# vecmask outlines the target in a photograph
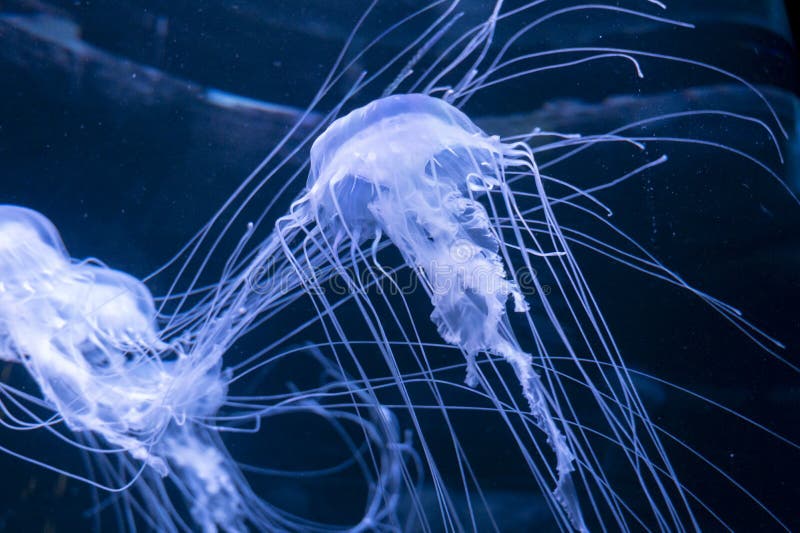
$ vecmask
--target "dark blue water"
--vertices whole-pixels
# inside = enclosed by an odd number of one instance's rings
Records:
[[[0,3],[0,201],[38,209],[56,223],[73,257],[97,256],[117,269],[142,277],[153,271],[198,229],[271,148],[280,141],[319,87],[364,5],[314,1],[177,3],[166,8],[157,2],[33,2],[19,0]],[[782,356],[800,361],[800,209],[775,181],[741,159],[699,147],[682,146],[670,166],[628,183],[607,198],[618,224],[691,282],[739,308],[787,346]],[[702,304],[658,282],[588,256],[585,263],[617,337],[632,367],[681,384],[728,405],[800,442],[800,379],[785,366],[770,358]],[[780,164],[766,139],[751,139],[754,130],[712,119],[665,125],[662,131],[673,136],[699,128],[713,138],[752,148],[796,192],[800,183],[800,149],[797,145],[798,64],[788,19],[779,1],[671,1],[668,16],[697,24],[692,32],[612,15],[574,16],[522,40],[519,51],[610,43],[705,61],[732,71],[763,88],[789,132],[785,164]],[[546,73],[483,92],[469,102],[466,111],[490,133],[507,134],[533,114],[544,129],[588,133],[606,131],[654,111],[720,105],[735,112],[763,114],[763,108],[739,86],[699,69],[642,61],[647,77],[637,81],[626,62],[600,62],[574,70]],[[646,379],[642,387],[653,420],[692,440],[708,457],[728,470],[793,528],[800,528],[795,502],[800,494],[798,453],[784,444],[729,424],[700,404]],[[0,531],[86,530],[97,525],[94,495],[84,484],[1,455]],[[503,531],[555,530],[545,509],[525,499],[532,481],[494,445],[491,426],[465,429]],[[705,496],[742,531],[778,531],[760,512],[738,510],[736,493],[676,449],[674,462]],[[347,492],[323,486],[313,496],[283,485],[255,487],[281,504],[327,517],[351,513]],[[34,432],[20,433],[0,429],[0,445],[79,471],[83,466],[81,455]],[[287,463],[318,452],[298,428],[284,428],[288,445],[231,441],[232,452],[246,459],[268,453]],[[411,11],[415,1],[380,3],[354,47],[364,47],[389,22]],[[399,52],[405,38],[390,36],[344,74],[355,81],[361,70],[374,71]],[[209,100],[209,88],[273,105],[224,106]],[[611,148],[599,167],[609,178],[630,162]],[[34,394],[36,388],[17,368],[5,366],[0,377]],[[574,161],[578,187],[603,181],[580,170],[590,161]],[[352,106],[380,95],[378,90],[357,97]],[[326,102],[335,103],[344,93],[339,86]],[[158,279],[151,288],[156,294],[167,289]],[[467,21],[476,6],[465,5]],[[113,531],[114,521],[99,520]],[[413,24],[404,31],[422,31]]]

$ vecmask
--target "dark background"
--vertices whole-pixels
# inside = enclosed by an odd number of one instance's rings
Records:
[[[26,204],[54,221],[73,257],[95,256],[140,278],[153,271],[200,227],[237,185],[287,132],[316,90],[362,8],[320,0],[301,2],[181,2],[41,2],[20,0],[1,3],[0,36],[0,203]],[[740,308],[788,346],[782,354],[797,362],[800,351],[798,313],[798,208],[770,178],[736,158],[687,148],[666,168],[626,186],[609,198],[619,224],[692,282]],[[586,265],[621,343],[637,368],[694,388],[800,441],[798,376],[751,345],[703,305],[658,284],[588,257]],[[797,191],[798,170],[794,110],[798,78],[796,50],[778,2],[723,2],[673,1],[665,15],[698,24],[693,33],[639,21],[629,27],[613,17],[571,18],[536,33],[519,46],[532,48],[596,43],[598,34],[617,44],[706,60],[763,85],[793,135],[786,144],[787,164],[780,166],[764,140],[755,141],[757,152]],[[578,73],[554,73],[485,93],[469,103],[468,112],[493,132],[534,116],[543,129],[600,132],[641,112],[712,102],[735,111],[764,115],[764,109],[716,75],[644,62],[646,80],[632,80],[629,65],[591,65]],[[733,473],[797,529],[798,452],[731,424],[698,403],[647,382],[651,415],[681,436],[690,435],[699,448]],[[12,531],[85,529],[91,500],[86,486],[3,456],[4,481],[0,489],[0,527]],[[698,474],[692,481],[744,530],[777,530],[752,506],[729,505],[718,479]],[[80,461],[59,447],[43,447],[35,434],[1,432],[0,445],[32,452],[46,462]],[[475,436],[493,485],[512,492],[526,486],[514,477],[512,460],[505,469],[491,452],[491,436]],[[392,36],[346,72],[345,79],[355,79],[361,67],[373,71],[394,55],[405,40]],[[355,47],[364,46],[385,24],[407,12],[413,1],[381,4]],[[208,87],[276,105],[228,108],[208,100]],[[703,132],[751,145],[753,131],[710,121]],[[525,515],[506,524],[507,531],[527,531]],[[32,391],[36,388],[14,368],[8,377]],[[797,32],[797,4],[786,2],[793,30]],[[344,93],[340,85],[323,105],[322,111]],[[297,133],[298,138],[320,118],[315,113]],[[74,51],[75,31],[88,47]],[[609,176],[624,162],[609,158]],[[380,95],[367,91],[353,105]],[[18,22],[41,16],[33,28]],[[166,290],[155,280],[153,292]]]

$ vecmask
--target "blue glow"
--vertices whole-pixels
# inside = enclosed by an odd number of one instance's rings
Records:
[[[614,191],[664,165],[685,145],[730,153],[767,182],[777,176],[770,166],[730,139],[686,135],[675,122],[718,118],[745,127],[780,156],[782,125],[762,92],[739,77],[707,64],[646,51],[591,47],[514,54],[514,42],[561,11],[524,19],[541,1],[508,12],[499,1],[474,28],[451,35],[450,10],[409,43],[411,57],[397,57],[386,68],[396,74],[383,95],[358,108],[353,100],[377,82],[368,72],[358,77],[296,150],[308,159],[298,171],[275,149],[155,278],[169,276],[169,292],[153,297],[146,283],[98,261],[71,259],[55,227],[41,214],[18,206],[0,205],[0,359],[22,366],[40,389],[35,394],[2,383],[3,424],[11,429],[46,431],[89,453],[95,476],[67,472],[16,449],[1,447],[7,453],[93,485],[108,498],[96,508],[113,507],[124,528],[297,531],[476,530],[482,513],[494,524],[490,482],[482,482],[471,440],[485,422],[497,444],[496,461],[516,464],[538,523],[573,531],[658,529],[680,531],[727,526],[726,510],[705,503],[671,458],[675,450],[717,466],[650,417],[648,401],[663,402],[668,388],[695,396],[797,450],[796,442],[708,398],[630,368],[616,336],[583,263],[588,255],[667,287],[702,304],[736,334],[797,372],[781,343],[739,310],[690,283],[619,225],[612,206]],[[609,59],[630,68],[631,78],[645,76],[644,60],[688,65],[736,84],[758,110],[753,117],[725,109],[668,109],[601,133],[550,132],[528,123],[500,135],[476,125],[466,112],[470,99],[516,80]],[[331,465],[281,470],[240,459],[230,441],[242,436],[278,442],[283,434],[266,427],[285,416],[318,418],[335,438],[314,444],[321,458],[344,451]],[[266,484],[334,475],[352,468],[361,480],[358,518],[345,523],[287,510],[263,496]],[[788,525],[761,500],[722,471],[719,478],[776,526]],[[684,29],[688,25],[646,12],[604,5],[568,7],[565,11],[595,9]],[[624,172],[600,179],[604,150],[627,149]],[[337,64],[306,115],[318,112],[351,64]],[[206,93],[216,105],[285,111],[213,90]],[[269,373],[289,360],[305,375],[292,375],[280,390],[268,387]],[[574,180],[565,168],[589,154],[596,164]],[[497,30],[513,20],[520,31],[496,43]],[[432,59],[425,56],[445,34],[449,47]],[[288,201],[285,186],[305,180],[305,189]],[[254,198],[266,189],[268,200],[252,217]],[[659,2],[629,2],[639,7],[660,8]],[[282,317],[294,325],[280,331]]]

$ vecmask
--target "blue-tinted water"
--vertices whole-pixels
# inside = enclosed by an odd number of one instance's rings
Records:
[[[4,72],[0,110],[1,203],[21,204],[42,212],[55,223],[73,257],[94,257],[141,278],[153,271],[187,241],[290,128],[322,82],[365,5],[329,6],[328,2],[280,3],[266,8],[256,1],[168,7],[128,1],[112,7],[80,2],[20,3],[4,5],[0,25],[0,57]],[[622,184],[601,199],[614,211],[614,222],[691,283],[738,308],[787,347],[779,354],[797,364],[800,243],[800,211],[791,196],[758,166],[724,151],[684,144],[670,149],[670,163]],[[514,52],[591,45],[629,47],[700,60],[732,71],[762,88],[791,136],[782,144],[787,162],[780,164],[767,136],[750,126],[709,116],[657,125],[643,134],[699,136],[747,150],[797,190],[797,61],[781,2],[672,2],[667,13],[641,1],[626,6],[697,24],[692,32],[613,13],[574,13],[521,40]],[[694,297],[587,252],[578,255],[630,367],[691,389],[768,426],[796,444],[800,395],[797,374],[767,354]],[[732,79],[685,65],[642,60],[646,78],[638,80],[629,61],[611,60],[543,73],[482,91],[464,108],[486,132],[508,135],[520,132],[519,124],[568,133],[597,134],[649,115],[714,106],[771,121],[761,102]],[[800,526],[793,504],[798,490],[798,450],[658,381],[642,377],[636,381],[652,419],[720,465],[794,530]],[[504,425],[490,416],[452,415],[489,503],[476,511],[477,523],[461,522],[462,529],[492,530],[491,513],[499,531],[555,530],[556,525],[510,440],[497,437]],[[10,531],[84,529],[97,526],[95,508],[114,502],[78,482],[4,455],[0,526]],[[346,522],[358,514],[362,488],[347,476],[306,484],[278,477],[252,480],[254,491],[274,504],[320,520]],[[262,438],[228,438],[231,454],[242,462],[289,469],[335,461],[342,450],[320,451],[325,429],[304,430],[303,420],[277,421]],[[740,531],[781,528],[737,489],[679,446],[668,441],[674,464],[687,484]],[[39,431],[1,431],[0,445],[72,471],[87,472],[80,453]],[[580,188],[603,182],[644,161],[620,146],[567,162],[560,170]],[[390,35],[344,74],[354,82],[362,70],[376,72],[426,25],[413,22],[399,35]],[[378,5],[354,43],[358,51],[392,22],[415,10],[415,1]],[[262,339],[249,339],[227,356],[230,364],[292,329],[310,310],[289,308]],[[280,391],[292,380],[302,389],[308,362],[300,361],[248,382],[247,386]],[[421,417],[437,453],[447,458],[449,434],[435,415]],[[463,516],[468,514],[454,462],[442,458],[441,467]],[[433,530],[443,530],[430,482],[418,489]],[[343,113],[378,96],[400,70],[398,66],[350,103]],[[1,379],[35,395],[37,388],[18,366],[7,364]],[[298,138],[345,94],[339,85],[297,133]],[[430,311],[425,295],[415,295],[423,333],[437,339],[427,322]],[[464,6],[466,21],[474,21],[487,11],[478,1]],[[598,444],[599,459],[612,473],[618,456]],[[274,213],[281,214],[305,183],[299,179]],[[149,286],[156,295],[168,290],[169,278],[156,277]],[[288,342],[319,342],[322,332],[314,329]],[[470,395],[452,391],[451,405],[470,404]],[[99,514],[104,528],[116,529],[113,513]],[[438,367],[461,362],[442,352]],[[460,384],[464,369],[456,369],[448,378]],[[260,191],[264,203],[276,193],[275,189]],[[421,530],[412,517],[407,529]],[[391,391],[384,401],[400,402]]]

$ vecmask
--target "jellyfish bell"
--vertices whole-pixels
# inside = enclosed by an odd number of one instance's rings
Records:
[[[142,282],[122,272],[103,268],[90,262],[73,263],[67,252],[55,227],[42,215],[32,210],[16,206],[4,205],[0,207],[0,252],[2,260],[3,295],[9,302],[16,297],[31,305],[51,299],[56,299],[53,319],[52,328],[74,323],[72,318],[81,317],[90,322],[88,326],[106,334],[111,342],[132,343],[139,337],[144,344],[155,340],[155,309],[151,293]],[[22,298],[26,290],[30,298]],[[58,321],[57,313],[65,315]],[[37,298],[37,293],[48,291]],[[82,306],[77,309],[70,308],[75,305]]]

